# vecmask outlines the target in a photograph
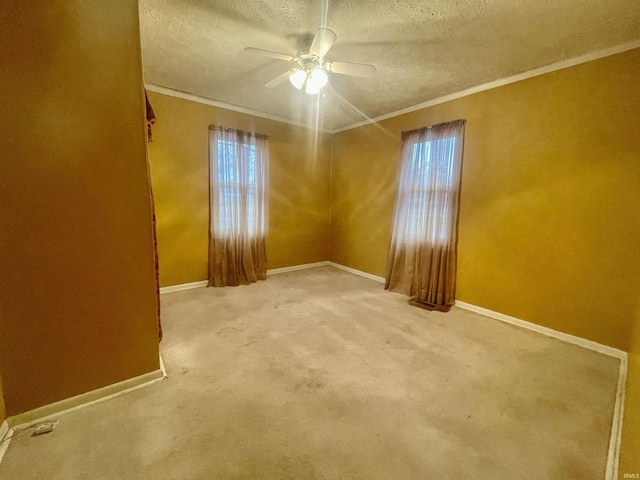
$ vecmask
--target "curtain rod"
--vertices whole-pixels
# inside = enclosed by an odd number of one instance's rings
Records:
[[[458,119],[451,121],[437,124],[427,127],[423,127],[416,129],[411,130],[402,132],[402,136],[415,134],[418,133],[423,133],[431,129],[443,127],[447,126],[448,127],[466,123],[466,119]]]
[[[263,139],[268,139],[268,136],[266,135],[253,132],[248,132],[241,130],[229,127],[220,126],[218,125],[213,124],[209,125],[209,130],[218,130],[226,132],[234,132],[240,135],[245,135],[252,136]]]

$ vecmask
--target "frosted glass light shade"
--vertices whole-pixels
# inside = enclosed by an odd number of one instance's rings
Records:
[[[328,77],[326,73],[323,69],[317,68],[312,71],[311,76],[311,80],[317,87],[319,89],[325,86],[328,81]]]
[[[319,90],[327,84],[328,77],[325,71],[320,68],[316,68],[310,73],[305,92],[308,94],[315,94],[319,93]]]
[[[301,89],[307,77],[306,72],[303,70],[297,70],[289,76],[289,79],[293,86],[298,89]]]

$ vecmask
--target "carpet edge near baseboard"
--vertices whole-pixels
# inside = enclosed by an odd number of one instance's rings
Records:
[[[621,350],[573,335],[558,331],[524,320],[461,301],[456,301],[455,306],[470,311],[516,326],[523,328],[606,355],[619,359],[620,363],[616,396],[607,460],[605,480],[617,480],[624,409],[625,386],[627,371],[627,353]],[[324,266],[330,266],[381,283],[385,282],[384,278],[330,261],[324,261],[269,270],[268,275],[283,273]],[[165,293],[206,286],[207,281],[202,281],[160,288],[160,292]]]
[[[39,423],[67,413],[112,399],[151,385],[168,377],[167,376],[163,360],[159,355],[159,368],[150,372],[118,382],[55,402],[21,413],[11,416],[6,419],[9,428],[17,432]]]

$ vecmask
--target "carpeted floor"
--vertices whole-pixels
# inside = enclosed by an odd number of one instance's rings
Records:
[[[619,366],[619,360],[454,307],[450,313],[429,312],[406,304],[406,297],[383,291],[381,284],[327,266],[270,276],[267,281],[249,286],[190,290],[163,295],[164,340],[161,348],[169,379],[109,401],[60,416],[56,431],[33,438],[29,429],[15,436],[0,466],[1,479],[461,479],[580,479],[604,479]]]

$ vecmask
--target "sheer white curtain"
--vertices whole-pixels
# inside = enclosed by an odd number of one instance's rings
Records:
[[[402,142],[400,175],[390,250],[388,258],[385,288],[412,296],[431,307],[446,311],[454,304],[457,257],[457,233],[465,120],[456,121],[402,133]]]
[[[266,239],[268,232],[268,153],[268,140],[266,136],[210,125],[209,135],[210,174],[211,178],[210,201],[209,286],[221,286],[246,284],[266,279],[267,264],[266,253]]]

